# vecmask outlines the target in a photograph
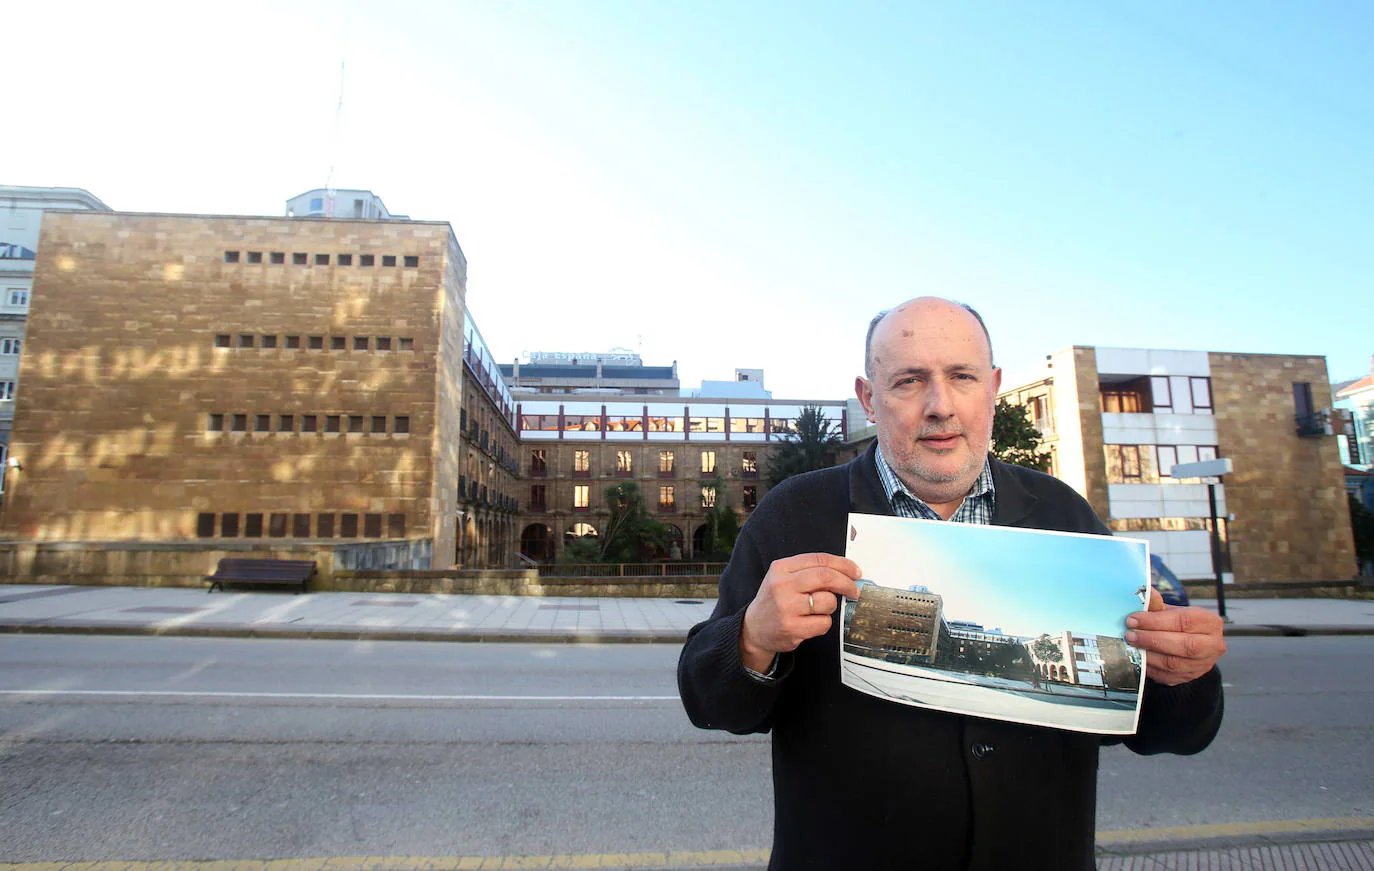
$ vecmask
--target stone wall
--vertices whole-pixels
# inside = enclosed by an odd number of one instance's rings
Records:
[[[1325,362],[1322,357],[1211,353],[1209,357],[1220,454],[1234,459],[1235,471],[1224,479],[1227,509],[1236,518],[1229,525],[1234,572],[1238,581],[1281,581],[1349,579],[1356,573],[1352,534],[1336,438],[1329,436],[1300,437],[1296,434],[1293,383],[1310,383],[1314,409],[1329,407],[1332,401]]]

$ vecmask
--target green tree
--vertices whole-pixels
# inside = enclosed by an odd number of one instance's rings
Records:
[[[1059,662],[1063,660],[1063,652],[1057,641],[1051,635],[1043,634],[1032,643],[1032,648],[1035,654],[1039,659],[1050,662]]]
[[[1050,466],[1050,455],[1042,451],[1042,436],[1030,419],[1027,407],[1012,404],[1004,400],[997,400],[992,430],[992,451],[996,457],[1004,462],[1048,473]]]
[[[1358,564],[1362,570],[1367,563],[1374,560],[1374,515],[1352,494],[1347,493],[1354,541]]]
[[[639,562],[650,558],[654,553],[667,545],[669,534],[668,528],[651,517],[645,505],[642,493],[636,483],[627,481],[610,486],[605,492],[606,503],[610,508],[610,514],[600,539],[600,560],[610,562]]]
[[[706,530],[706,552],[700,556],[709,561],[722,561],[727,560],[738,536],[739,529],[738,516],[726,500],[724,484],[719,476],[702,484],[713,489],[716,496],[714,506],[705,509],[703,520]]]
[[[834,465],[835,449],[841,444],[841,437],[837,425],[825,417],[820,407],[806,404],[795,420],[793,432],[780,434],[779,442],[766,463],[766,473],[769,486],[775,486],[791,476],[814,470],[826,468]]]

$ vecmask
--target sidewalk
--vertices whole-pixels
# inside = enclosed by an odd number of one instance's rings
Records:
[[[330,592],[297,594],[259,590],[206,593],[202,588],[0,585],[0,632],[111,634],[496,642],[503,641],[613,643],[617,642],[682,643],[689,628],[710,614],[714,599],[524,597],[504,596]],[[1374,600],[1306,599],[1240,599],[1227,601],[1228,636],[1374,635]],[[1214,600],[1196,600],[1198,605],[1215,609]]]

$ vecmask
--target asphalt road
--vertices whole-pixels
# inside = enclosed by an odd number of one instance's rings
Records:
[[[0,637],[0,861],[20,861],[571,854],[767,848],[770,822],[767,742],[694,730],[681,712],[672,675],[678,649],[667,646],[500,645],[53,636]],[[1374,816],[1374,688],[1368,678],[1374,637],[1235,639],[1227,659],[1228,713],[1224,733],[1211,750],[1195,758],[1140,758],[1120,749],[1104,750],[1099,829]]]

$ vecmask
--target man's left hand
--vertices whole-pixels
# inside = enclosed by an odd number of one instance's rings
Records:
[[[1203,608],[1166,606],[1157,590],[1152,588],[1148,610],[1131,614],[1127,619],[1126,642],[1148,652],[1146,676],[1159,683],[1174,686],[1194,680],[1209,672],[1226,650],[1222,619],[1216,614]]]

